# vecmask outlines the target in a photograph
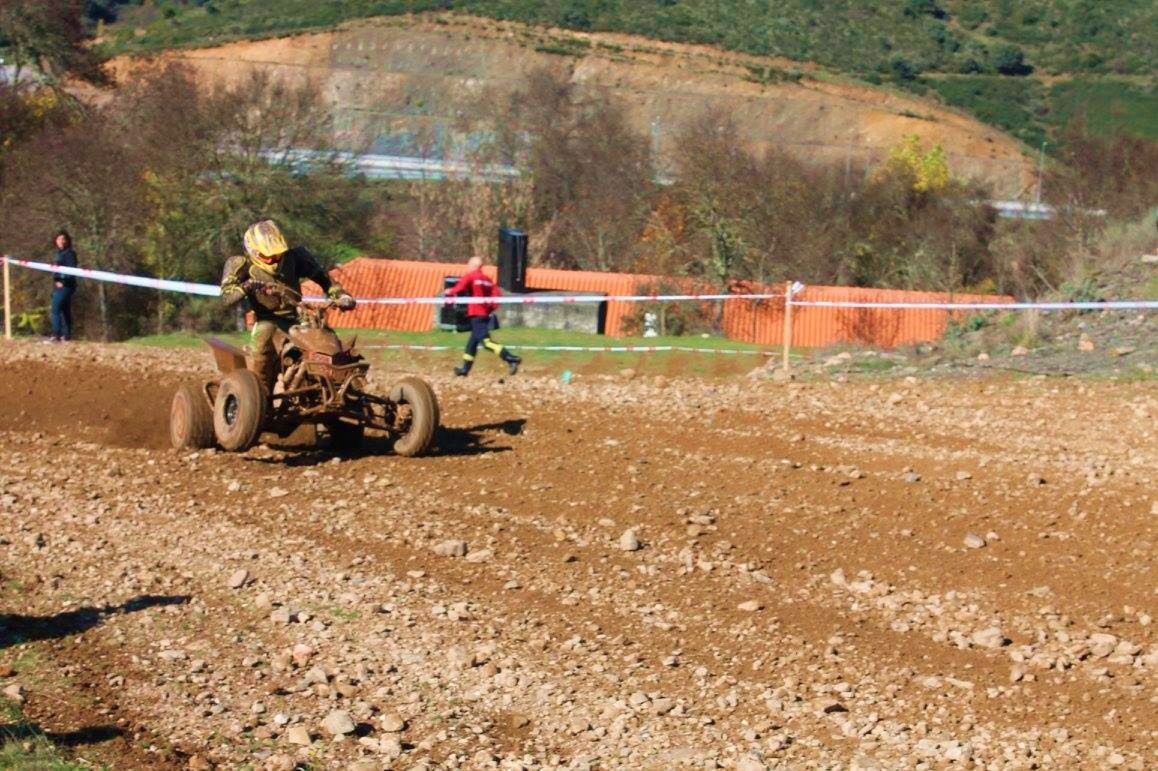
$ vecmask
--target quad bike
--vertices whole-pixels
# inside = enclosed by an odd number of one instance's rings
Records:
[[[263,431],[287,438],[302,426],[325,427],[335,449],[348,450],[359,446],[367,429],[388,435],[395,453],[410,457],[423,455],[431,449],[440,417],[436,395],[424,380],[409,375],[398,380],[386,399],[365,390],[369,362],[355,352],[356,338],[346,347],[325,320],[325,311],[337,306],[332,302],[305,304],[299,295],[271,288],[266,291],[281,291],[297,303],[298,323],[285,333],[277,332],[274,343],[280,360],[280,371],[272,393],[268,392],[254,372],[248,369],[245,352],[216,338],[207,339],[221,376],[207,382],[182,384],[172,400],[170,415],[170,437],[175,449],[205,449],[217,444],[226,451],[243,452],[258,442]]]

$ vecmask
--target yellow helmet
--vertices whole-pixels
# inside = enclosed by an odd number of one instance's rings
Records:
[[[251,225],[244,234],[243,243],[245,251],[250,257],[268,263],[277,263],[288,249],[286,241],[278,226],[271,220],[265,220]]]

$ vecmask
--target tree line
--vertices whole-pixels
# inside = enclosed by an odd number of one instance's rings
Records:
[[[670,154],[657,159],[652,138],[632,121],[630,105],[576,85],[565,71],[532,72],[509,97],[487,94],[457,108],[457,135],[476,137],[469,150],[443,143],[445,132],[412,138],[421,153],[476,164],[512,164],[521,174],[495,183],[473,177],[386,183],[358,176],[337,148],[331,111],[317,83],[281,81],[259,72],[232,84],[207,86],[179,65],[140,66],[131,81],[114,85],[88,44],[86,28],[70,22],[83,4],[75,0],[10,0],[0,7],[12,70],[0,85],[0,249],[34,259],[48,256],[50,235],[61,226],[72,231],[83,265],[131,273],[214,283],[248,223],[270,216],[331,263],[356,254],[453,262],[493,253],[497,226],[514,225],[530,231],[533,262],[544,266],[692,277],[722,288],[746,281],[765,283],[794,279],[810,283],[1033,294],[1058,288],[1088,263],[1098,232],[1115,218],[1137,218],[1158,193],[1158,143],[1127,137],[1093,139],[1076,127],[1061,162],[1051,163],[1044,182],[1048,200],[1064,205],[1062,219],[1047,224],[998,222],[981,184],[951,176],[943,149],[909,136],[899,142],[887,160],[872,167],[806,161],[774,148],[757,153],[744,139],[729,115],[708,108],[679,128]],[[78,296],[79,325],[86,336],[110,339],[177,328],[211,328],[231,323],[212,301],[101,284]],[[25,329],[38,330],[47,301],[44,275],[18,272],[17,306]],[[1098,207],[1110,210],[1109,219],[1082,214]],[[316,150],[306,165],[293,150]],[[344,148],[358,150],[359,140],[346,136]],[[81,100],[78,82],[96,89]]]
[[[722,288],[740,280],[767,283],[793,279],[810,283],[953,291],[1002,291],[1027,296],[1054,290],[1071,278],[1075,250],[1087,249],[1102,228],[1117,220],[1144,216],[1158,196],[1158,142],[1125,135],[1107,138],[1090,135],[1075,123],[1059,156],[1045,168],[1042,181],[1047,200],[1059,205],[1059,217],[1048,223],[1003,221],[985,203],[992,195],[986,184],[952,175],[944,148],[911,136],[900,138],[886,160],[873,165],[807,160],[779,148],[753,149],[729,114],[708,107],[679,127],[664,158],[657,158],[652,137],[631,121],[631,105],[575,85],[564,71],[546,70],[531,73],[509,97],[487,94],[455,110],[471,117],[463,129],[488,138],[466,156],[481,168],[493,163],[513,164],[522,174],[505,182],[415,181],[397,186],[393,204],[395,252],[412,259],[434,260],[491,250],[496,224],[511,223],[529,229],[536,263],[551,267],[695,277]],[[417,142],[423,154],[436,155],[445,150],[433,139]]]

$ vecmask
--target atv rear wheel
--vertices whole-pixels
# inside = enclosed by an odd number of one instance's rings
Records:
[[[401,456],[412,457],[423,455],[431,449],[440,417],[436,396],[430,386],[422,379],[410,375],[399,380],[390,392],[390,399],[396,403],[400,422],[399,429],[400,435],[393,445],[394,452]]]
[[[265,420],[268,405],[264,390],[256,375],[248,370],[235,370],[228,373],[222,378],[214,404],[213,417],[214,432],[218,443],[227,451],[243,451],[254,445],[258,438]]]
[[[353,424],[342,422],[335,422],[327,426],[330,436],[331,448],[338,451],[352,451],[361,447],[364,436],[364,427],[359,424]]]
[[[170,438],[173,447],[179,450],[198,450],[212,447],[214,443],[214,421],[212,408],[204,390],[199,384],[183,383],[178,389],[173,398],[170,411]]]

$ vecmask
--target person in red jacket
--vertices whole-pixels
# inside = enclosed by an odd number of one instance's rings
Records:
[[[471,326],[471,334],[464,351],[462,365],[454,369],[455,375],[464,377],[468,375],[472,367],[480,343],[487,349],[498,355],[507,364],[511,376],[516,373],[521,362],[521,358],[507,351],[504,346],[491,339],[490,332],[498,328],[497,303],[467,303],[467,313]],[[495,298],[501,295],[499,288],[482,270],[482,258],[472,257],[467,264],[468,272],[452,287],[444,293],[450,297],[460,296],[478,298]]]

